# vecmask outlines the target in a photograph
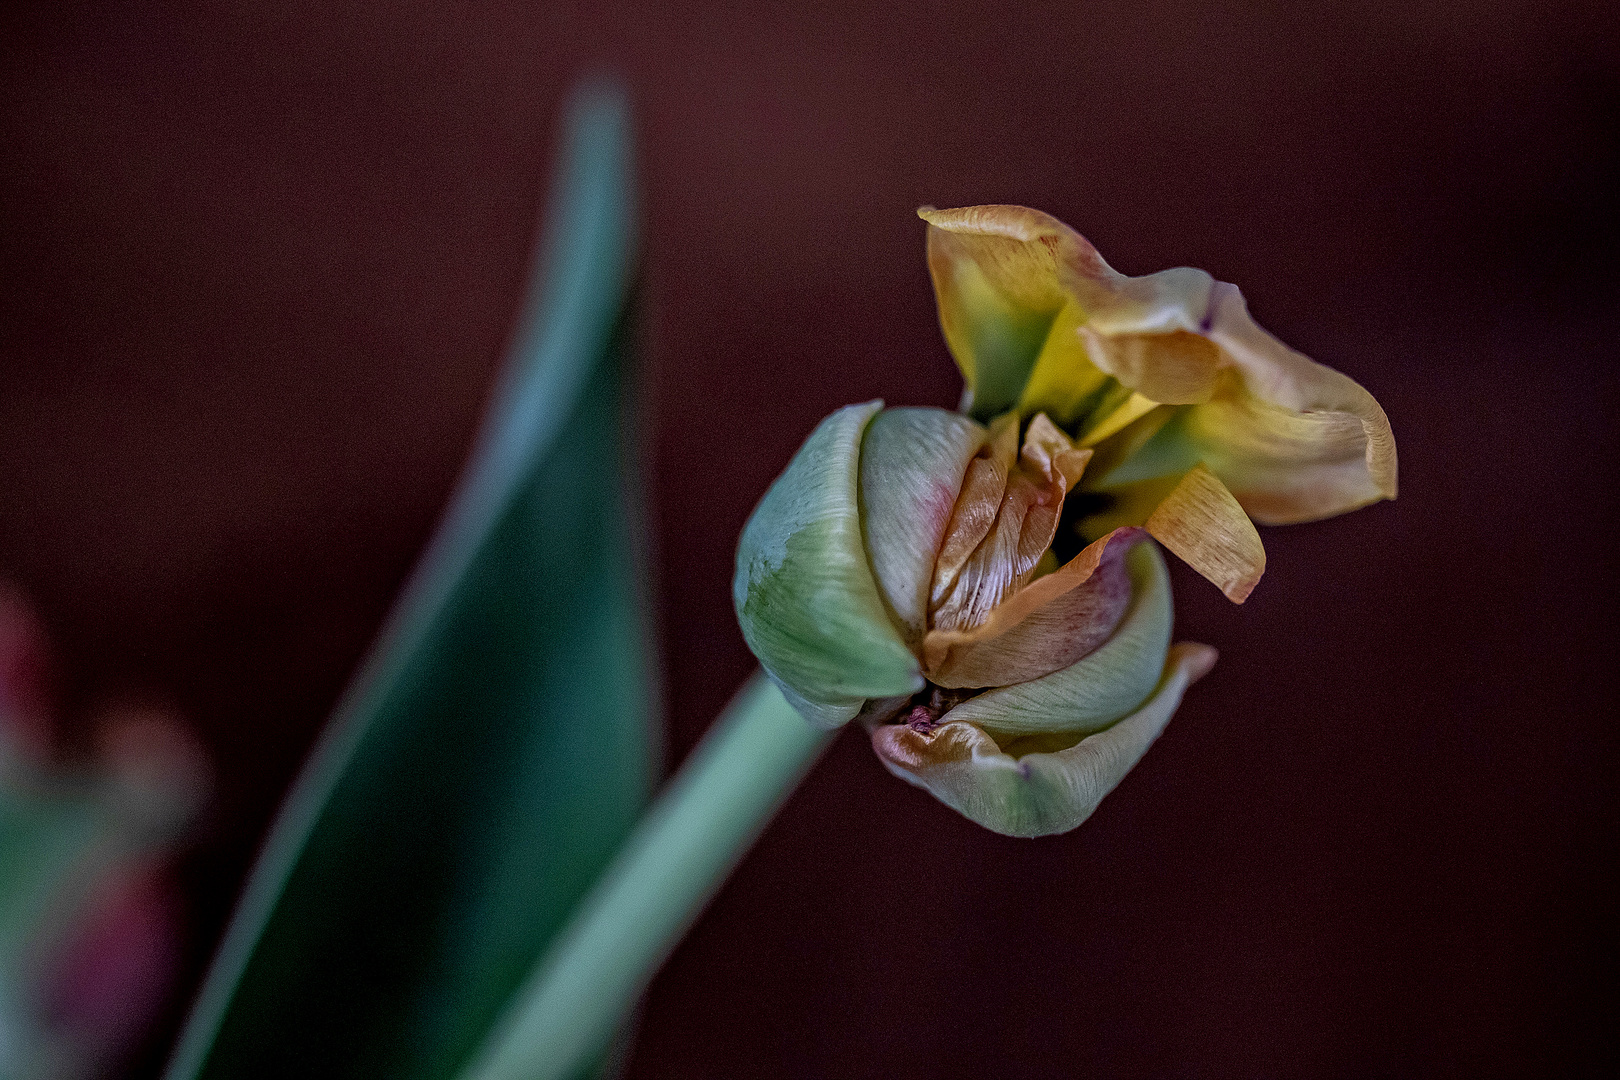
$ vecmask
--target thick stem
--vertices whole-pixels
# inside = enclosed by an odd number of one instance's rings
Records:
[[[569,1080],[601,1053],[665,957],[832,737],[806,723],[762,675],[757,673],[741,690],[652,807],[573,918],[521,986],[460,1080]]]

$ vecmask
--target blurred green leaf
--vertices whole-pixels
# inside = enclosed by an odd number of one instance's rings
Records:
[[[106,809],[84,784],[58,784],[31,790],[33,785],[18,783],[0,745],[0,1080],[24,1077],[46,1052],[47,1037],[36,999],[39,955],[64,933],[77,911],[76,901],[87,886],[93,886],[106,859],[97,857],[109,831]]]
[[[633,219],[629,121],[621,94],[600,86],[577,94],[570,109],[539,282],[477,451],[440,529],[274,828],[170,1067],[169,1080],[234,1077],[440,1077],[453,1075],[634,823],[655,778],[654,699],[628,453],[635,443],[624,408],[623,347]]]

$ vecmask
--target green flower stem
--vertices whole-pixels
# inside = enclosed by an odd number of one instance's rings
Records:
[[[599,1057],[645,987],[684,932],[832,737],[803,720],[764,676],[757,673],[744,686],[640,823],[574,917],[514,996],[460,1080],[569,1080]]]

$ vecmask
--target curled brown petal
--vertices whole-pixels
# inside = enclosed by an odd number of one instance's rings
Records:
[[[958,561],[963,542],[954,529],[947,537],[935,577],[933,625],[942,630],[968,630],[984,621],[992,610],[1028,583],[1055,536],[1065,494],[1080,477],[1092,452],[1078,448],[1045,415],[1037,415],[1031,422],[1018,463],[1010,469],[992,527],[965,560]],[[998,428],[990,452],[997,461],[1005,459],[1009,433],[1017,433],[1016,427]],[[961,515],[965,523],[963,535],[976,532],[982,519],[982,506]]]
[[[931,604],[936,607],[955,585],[964,566],[990,531],[998,516],[1017,449],[1017,418],[1009,413],[992,425],[989,437],[969,464],[935,566]]]
[[[1124,559],[1131,547],[1146,535],[1141,528],[1121,528],[1092,544],[1058,570],[1035,581],[992,610],[984,622],[967,631],[933,630],[924,637],[923,652],[925,676],[937,685],[954,688],[1010,685],[1034,679],[1071,665],[1097,648],[1114,632],[1132,596]]]

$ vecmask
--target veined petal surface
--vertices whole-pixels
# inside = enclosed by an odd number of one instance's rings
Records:
[[[1037,414],[1029,424],[1021,453],[1014,459],[1018,428],[1016,414],[1007,414],[993,426],[991,440],[971,464],[938,560],[930,596],[932,626],[943,631],[968,631],[984,622],[998,605],[1016,593],[1029,581],[1050,548],[1058,526],[1066,493],[1080,478],[1093,451],[1079,448],[1043,414]],[[983,526],[993,504],[993,520],[988,530]],[[992,480],[1002,481],[1001,492],[996,492]]]
[[[943,719],[968,721],[1004,739],[1055,732],[1082,733],[1100,730],[1135,709],[1151,691],[1161,675],[1174,618],[1169,575],[1155,544],[1143,542],[1131,546],[1125,561],[1131,584],[1131,602],[1110,639],[1074,664],[1034,680],[989,690],[956,706]]]
[[[1130,547],[1145,535],[1141,529],[1121,529],[1095,542],[1055,572],[1041,577],[995,608],[985,622],[968,631],[930,631],[923,642],[924,671],[930,681],[947,688],[998,687],[1036,679],[1072,665],[1104,643],[1113,634],[1129,604],[1132,591],[1125,560]]]
[[[1215,649],[1186,642],[1172,649],[1155,691],[1137,710],[1106,729],[1061,750],[1007,753],[987,732],[971,723],[949,719],[927,736],[903,724],[876,727],[871,735],[878,755],[890,772],[928,790],[947,805],[988,829],[1008,836],[1031,837],[1064,833],[1082,824],[1139,760],[1167,725],[1188,685],[1210,670],[1216,658]]]
[[[866,427],[883,403],[875,401],[842,408],[821,422],[762,500],[744,530],[738,548],[733,590],[734,605],[744,637],[763,667],[813,723],[831,728],[852,718],[868,698],[909,694],[923,687],[919,664],[888,615],[868,562],[862,535],[858,492],[861,443]]]
[[[919,211],[929,225],[929,259],[948,345],[965,374],[974,410],[1015,402],[1024,414],[1043,407],[1065,423],[1078,421],[1117,385],[1143,399],[1120,423],[1144,414],[1148,405],[1183,406],[1135,459],[1093,474],[1087,486],[1110,487],[1173,474],[1179,477],[1201,461],[1221,480],[1249,515],[1261,523],[1280,524],[1326,518],[1397,494],[1397,453],[1388,419],[1374,398],[1352,380],[1295,352],[1254,323],[1237,288],[1186,266],[1135,278],[1115,272],[1083,237],[1051,216],[1017,205]],[[1032,326],[1045,319],[1046,337],[1033,345],[1032,331],[995,350],[986,343],[1001,339],[1001,326],[1016,316]]]
[[[1252,522],[1232,494],[1210,470],[1201,464],[1190,470],[1145,521],[1147,531],[1225,593],[1235,603],[1243,603],[1263,575],[1266,561],[1264,547]]]
[[[984,428],[963,415],[936,408],[893,408],[877,414],[867,426],[860,458],[860,491],[865,544],[876,583],[909,646],[918,647],[926,630],[930,587],[936,561],[968,467],[988,436]]]

